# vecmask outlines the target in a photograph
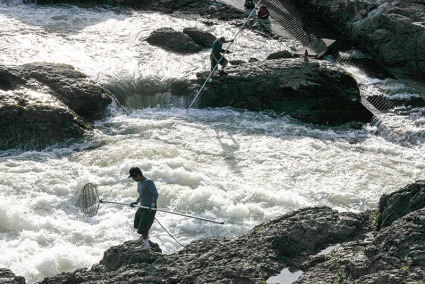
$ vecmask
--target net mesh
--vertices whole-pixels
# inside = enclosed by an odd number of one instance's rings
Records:
[[[85,216],[92,217],[96,215],[100,204],[99,199],[97,188],[97,186],[91,183],[87,183],[83,188],[77,200],[77,202],[76,206],[83,212]]]

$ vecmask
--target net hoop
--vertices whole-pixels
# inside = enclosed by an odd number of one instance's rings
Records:
[[[77,200],[76,206],[84,215],[88,217],[92,217],[96,215],[98,211],[100,204],[99,196],[98,194],[97,185],[91,183],[87,183],[83,188],[81,191],[79,196]]]

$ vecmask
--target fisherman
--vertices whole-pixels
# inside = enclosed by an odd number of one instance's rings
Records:
[[[225,74],[224,69],[228,63],[228,60],[221,54],[225,52],[222,48],[223,43],[232,42],[234,40],[226,41],[224,37],[219,37],[221,38],[216,39],[212,45],[212,48],[210,56],[211,62],[211,71],[213,71],[217,64],[220,64],[222,67],[220,71],[218,71],[222,74]],[[231,53],[228,50],[227,53]]]
[[[256,17],[255,8],[256,10],[256,5],[254,1],[255,0],[246,0],[244,4],[245,12],[247,18],[249,19],[253,19]]]
[[[137,233],[142,235],[141,239],[143,242],[143,248],[148,249],[150,248],[149,237],[149,231],[155,219],[156,211],[151,209],[157,208],[157,202],[159,194],[153,181],[143,175],[142,171],[137,167],[133,167],[129,170],[129,174],[128,178],[133,178],[134,181],[137,182],[137,190],[139,195],[138,199],[130,204],[131,207],[135,207],[140,203],[141,206],[147,207],[150,209],[144,208],[138,208],[135,214],[134,221],[134,228],[137,229]]]
[[[271,22],[269,18],[270,14],[269,10],[268,9],[265,5],[261,5],[261,7],[259,8],[257,16],[258,16],[258,20],[260,24],[265,30],[271,34],[272,34]]]

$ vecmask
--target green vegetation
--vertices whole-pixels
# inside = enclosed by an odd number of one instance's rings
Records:
[[[402,270],[409,270],[411,264],[409,263],[405,264],[402,268]]]
[[[255,231],[256,233],[260,233],[261,232],[267,228],[267,226],[263,225],[261,225],[257,227],[256,226]]]
[[[375,211],[373,212],[372,213],[372,219],[374,224],[378,224],[378,222],[379,214]]]
[[[345,277],[346,279],[345,266],[341,265],[337,259],[333,259],[331,265],[330,264],[330,269],[337,270],[337,273],[336,278],[332,284],[343,284]]]
[[[27,108],[17,103],[14,105],[18,108],[25,110],[27,110]]]

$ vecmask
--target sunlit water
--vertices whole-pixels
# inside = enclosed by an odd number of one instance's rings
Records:
[[[243,234],[256,225],[302,207],[324,205],[340,210],[356,211],[376,208],[379,197],[424,177],[425,163],[422,144],[412,147],[404,147],[375,135],[374,127],[366,125],[360,130],[344,127],[329,128],[303,124],[284,116],[227,109],[192,110],[176,107],[153,107],[126,111],[111,105],[109,118],[96,123],[98,131],[73,146],[54,146],[40,152],[15,150],[0,152],[0,267],[5,267],[26,278],[28,284],[40,281],[46,276],[90,266],[99,261],[107,248],[138,237],[132,228],[134,209],[120,205],[102,204],[95,218],[86,218],[75,208],[75,202],[83,186],[88,182],[97,184],[102,200],[127,203],[136,200],[136,184],[126,177],[131,166],[140,166],[145,174],[154,180],[160,193],[159,208],[226,222],[220,225],[164,213],[157,213],[157,220],[183,244],[203,237],[229,237]],[[239,29],[227,24],[207,26],[198,21],[154,13],[102,8],[83,9],[71,6],[39,7],[13,3],[0,5],[0,58],[3,65],[15,65],[34,62],[50,62],[71,64],[102,84],[134,84],[146,78],[168,79],[194,76],[198,72],[209,68],[208,49],[195,55],[177,55],[149,45],[143,40],[158,27],[172,27],[177,30],[194,26],[231,38]],[[290,48],[297,43],[266,41],[247,31],[235,41],[233,59],[265,58],[269,53]],[[156,222],[151,230],[151,240],[159,244],[165,253],[175,252],[181,248]],[[361,80],[370,80],[357,73]]]

